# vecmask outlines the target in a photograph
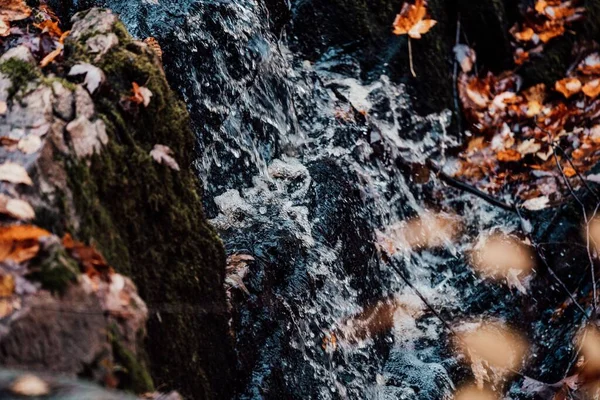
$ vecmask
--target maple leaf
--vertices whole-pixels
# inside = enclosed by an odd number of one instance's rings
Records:
[[[63,31],[60,28],[57,21],[51,19],[47,19],[39,23],[32,24],[37,28],[44,32],[48,33],[51,37],[59,38],[63,35]]]
[[[420,39],[422,35],[428,32],[438,22],[432,19],[427,19],[427,12],[425,0],[416,0],[415,4],[405,3],[396,18],[393,24],[394,30],[394,34],[399,35],[409,34],[407,35],[414,39]]]
[[[68,76],[85,75],[84,83],[89,92],[93,94],[97,89],[105,80],[105,76],[103,71],[99,68],[87,63],[81,63],[73,66],[69,72]]]
[[[582,85],[580,80],[576,78],[565,78],[555,83],[555,90],[559,92],[564,95],[567,99],[576,94],[580,92],[582,88]]]
[[[173,153],[169,147],[164,145],[156,144],[153,149],[150,153],[150,155],[157,163],[165,165],[176,171],[180,170],[179,166],[175,159],[172,157]]]
[[[132,82],[132,96],[129,97],[128,100],[136,104],[142,104],[146,107],[148,106],[151,100],[152,95],[153,95],[151,91],[147,88],[143,86],[139,86],[136,82]]]

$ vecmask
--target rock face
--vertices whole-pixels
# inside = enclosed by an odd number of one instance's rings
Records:
[[[138,393],[153,391],[154,384],[179,390],[192,398],[228,398],[232,360],[223,283],[225,259],[221,242],[209,226],[203,213],[198,181],[191,169],[194,140],[185,108],[169,88],[158,57],[147,44],[133,40],[117,17],[108,10],[92,9],[73,16],[71,32],[63,44],[46,32],[26,34],[16,29],[5,43],[4,55],[0,57],[0,105],[6,106],[0,118],[0,161],[3,220],[0,233],[9,250],[0,266],[9,299],[3,300],[0,336],[0,363],[4,366],[49,371],[87,378]],[[36,46],[40,41],[56,47],[59,55],[49,62],[41,60],[49,52]],[[162,157],[150,154],[157,144],[162,151]],[[48,17],[34,9],[36,19]]]

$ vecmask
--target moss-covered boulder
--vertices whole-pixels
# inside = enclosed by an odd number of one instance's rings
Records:
[[[87,377],[139,393],[150,391],[155,386],[180,390],[187,398],[228,398],[233,361],[224,288],[225,257],[221,242],[205,220],[201,204],[201,188],[191,166],[195,144],[185,107],[168,86],[159,59],[151,47],[131,37],[117,17],[108,10],[94,9],[74,15],[70,35],[59,40],[45,30],[35,33],[40,42],[47,41],[48,50],[31,48],[30,37],[18,31],[6,41],[11,57],[0,57],[0,105],[7,105],[0,118],[0,165],[16,164],[30,177],[31,183],[5,181],[0,187],[8,199],[27,202],[35,213],[33,224],[48,231],[53,243],[46,252],[24,262],[22,274],[51,306],[76,303],[95,316],[35,322],[44,326],[38,335],[50,342],[38,341],[35,350],[14,351],[0,362],[26,368],[34,365],[38,353],[56,354],[66,361],[64,369],[59,362],[54,370]],[[91,346],[80,353],[65,351],[67,344],[80,348],[88,340]],[[28,215],[12,215],[0,206],[11,225]],[[35,324],[22,323],[26,338],[33,335]],[[34,9],[31,17],[39,21],[52,17]],[[2,353],[15,346],[0,337]],[[112,381],[107,381],[98,370],[108,367]],[[49,351],[52,337],[62,344]],[[39,366],[51,361],[42,357]],[[56,238],[68,235],[62,242]]]

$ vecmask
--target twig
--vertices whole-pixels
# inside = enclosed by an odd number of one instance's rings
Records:
[[[593,188],[589,185],[587,181],[580,173],[572,161],[572,160],[567,154],[563,148],[556,144],[550,144],[554,147],[560,151],[573,169],[578,177],[586,188],[596,199],[600,201],[600,198]]]
[[[462,181],[454,178],[446,174],[436,165],[432,161],[428,161],[427,163],[430,169],[435,172],[438,177],[449,185],[461,190],[468,192],[480,198],[493,205],[508,211],[517,212],[514,206],[503,202]]]
[[[457,127],[459,137],[462,133],[462,118],[459,99],[457,87],[458,67],[458,61],[456,56],[454,60],[453,81],[453,88],[454,106],[454,110],[457,120]],[[457,20],[456,37],[455,42],[455,46],[459,45],[460,39],[461,24],[460,17],[460,13],[458,13]]]
[[[415,74],[413,63],[412,46],[410,37],[408,37],[408,43],[409,57],[410,69],[413,76],[415,78],[417,77],[416,72]]]

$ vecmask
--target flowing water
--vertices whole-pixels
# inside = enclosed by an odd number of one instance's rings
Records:
[[[432,160],[451,169],[445,150],[457,144],[449,132],[450,112],[420,116],[413,111],[405,88],[383,75],[367,80],[354,56],[334,47],[317,60],[307,61],[288,49],[286,36],[278,37],[270,30],[266,6],[254,0],[142,0],[138,1],[110,0],[105,3],[122,16],[135,37],[157,36],[165,52],[165,69],[173,86],[182,94],[190,110],[199,145],[198,172],[204,184],[206,212],[226,244],[228,254],[247,254],[253,258],[242,275],[247,294],[240,285],[229,288],[241,379],[238,398],[391,399],[446,399],[464,374],[448,341],[448,332],[442,321],[428,307],[435,309],[443,319],[453,322],[489,315],[514,321],[521,303],[520,295],[505,285],[480,280],[467,265],[467,252],[480,233],[498,226],[506,233],[520,228],[518,219],[475,198],[446,187],[431,174],[429,182],[417,181],[412,166]],[[386,257],[376,244],[388,227],[418,216],[425,218],[435,211],[459,215],[463,228],[458,238],[437,248],[414,251],[402,249]],[[339,339],[333,346],[326,338],[347,326],[349,319],[379,302],[401,304],[394,312],[393,325],[352,340]]]

